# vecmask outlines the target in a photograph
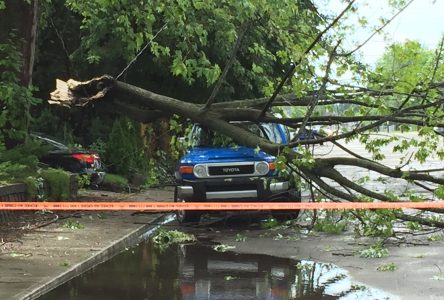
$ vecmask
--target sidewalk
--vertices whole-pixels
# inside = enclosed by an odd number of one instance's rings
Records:
[[[12,243],[4,243],[0,249],[0,299],[34,299],[113,256],[128,247],[138,243],[143,239],[142,235],[167,219],[168,214],[150,213],[137,214],[133,215],[129,212],[79,212],[70,217],[33,231],[22,236],[19,241]],[[146,191],[139,194],[122,194],[99,191],[87,191],[81,193],[79,201],[172,201],[173,192],[169,189],[157,189]],[[71,213],[60,213],[62,217]]]

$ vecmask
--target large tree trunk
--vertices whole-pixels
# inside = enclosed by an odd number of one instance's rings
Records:
[[[35,54],[37,34],[39,0],[6,0],[6,6],[4,10],[0,11],[0,44],[13,44],[15,49],[19,49],[21,56],[21,65],[19,77],[21,85],[26,89],[31,87]],[[3,131],[8,131],[12,128],[25,132],[25,137],[27,140],[27,134],[30,123],[30,113],[31,101],[23,101],[28,99],[16,99],[17,102],[23,103],[23,113],[20,117],[16,116],[10,118],[17,122],[20,118],[20,126],[12,125],[13,122],[7,122]],[[5,135],[5,144],[7,148],[14,147],[17,143],[16,137]],[[16,97],[24,97],[22,93],[17,93]],[[7,70],[11,72],[16,70]]]
[[[32,84],[32,77],[35,55],[35,50],[37,34],[38,20],[38,14],[39,0],[33,0],[28,1],[20,0],[6,0],[6,8],[2,11],[0,11],[0,23],[2,30],[0,30],[0,43],[5,43],[10,38],[12,33],[15,37],[14,40],[19,41],[19,48],[22,54],[21,83],[22,85],[27,87]]]

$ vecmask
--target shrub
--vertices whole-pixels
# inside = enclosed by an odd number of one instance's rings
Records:
[[[148,169],[148,159],[145,153],[142,140],[139,133],[138,124],[129,120],[126,118],[119,118],[114,122],[105,151],[106,155],[104,159],[111,172],[120,174],[128,178],[137,173],[142,174],[146,174]]]
[[[65,171],[60,169],[53,169],[49,168],[49,169],[42,170],[40,174],[43,179],[47,182],[48,186],[48,198],[52,200],[57,200],[68,199],[70,195],[70,179],[71,173]]]
[[[101,186],[107,189],[117,192],[125,190],[128,186],[128,181],[126,178],[119,175],[107,173],[104,177],[103,181],[101,185]]]
[[[37,178],[34,176],[29,176],[19,181],[21,181],[26,185],[27,189],[27,198],[34,201],[36,200],[40,200],[44,198],[43,183],[43,178],[39,177]]]

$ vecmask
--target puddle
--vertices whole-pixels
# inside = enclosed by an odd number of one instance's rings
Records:
[[[262,255],[247,255],[228,252],[221,253],[215,251],[208,246],[200,244],[172,247],[162,252],[153,247],[151,243],[146,243],[124,252],[39,298],[40,300],[65,299],[182,299],[271,299],[394,299],[398,298],[382,291],[353,281],[347,276],[346,271],[332,264],[326,264],[309,261],[299,261]]]

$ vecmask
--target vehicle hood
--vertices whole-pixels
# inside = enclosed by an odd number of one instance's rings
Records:
[[[200,147],[195,147],[187,152],[181,159],[181,164],[189,164],[206,163],[210,162],[214,163],[219,162],[234,162],[251,161],[255,161],[264,160],[269,162],[275,160],[275,157],[264,152],[254,149],[245,147],[231,148],[222,148]]]

